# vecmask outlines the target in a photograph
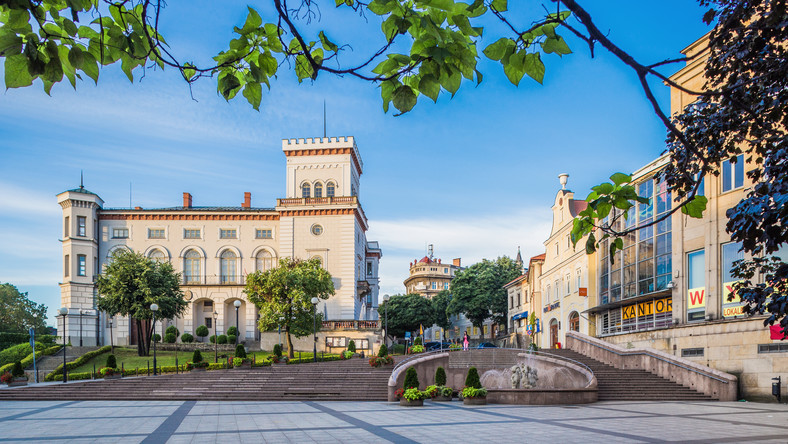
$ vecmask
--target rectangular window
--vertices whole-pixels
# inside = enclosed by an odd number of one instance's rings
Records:
[[[743,155],[738,155],[734,164],[729,159],[722,162],[722,192],[726,192],[735,189],[743,187],[744,179],[744,162]]]
[[[435,290],[437,289],[437,282],[432,282],[432,289]]]
[[[450,283],[446,282],[444,284],[444,290],[449,290],[449,284]]]
[[[578,292],[582,285],[582,272],[581,270],[577,270],[577,284]]]
[[[788,343],[773,343],[769,344],[758,344],[758,354],[767,353],[775,353],[788,352]]]
[[[199,239],[201,238],[201,234],[199,229],[184,229],[184,239]]]
[[[571,279],[569,274],[567,274],[565,278],[566,284],[566,293],[568,296],[571,292]]]
[[[86,256],[84,255],[78,255],[78,276],[86,276]]]
[[[722,268],[721,272],[722,276],[721,288],[722,302],[721,300],[723,317],[733,317],[743,315],[743,305],[740,298],[736,295],[732,300],[728,300],[733,292],[733,286],[739,280],[732,275],[732,270],[736,261],[744,259],[744,253],[740,250],[743,244],[730,242],[722,245]]]
[[[448,268],[444,268],[443,270],[444,274],[448,274],[449,273],[449,269]]]
[[[64,237],[67,238],[70,236],[70,217],[68,216],[66,216],[64,220]]]
[[[65,255],[64,258],[64,275],[65,277],[69,277],[70,273],[70,255]]]
[[[157,229],[148,229],[148,238],[151,239],[164,239],[165,237],[165,230],[156,228]]]
[[[205,326],[209,329],[213,328],[212,325],[213,323],[213,319],[209,317],[205,317],[207,318],[204,318],[204,322]]]
[[[213,301],[204,301],[203,304],[203,311],[209,311],[213,310]]]
[[[236,229],[220,229],[220,238],[223,239],[236,239],[237,237],[237,233]]]
[[[125,239],[129,237],[129,230],[126,228],[113,228],[112,234],[112,238],[115,239]]]
[[[373,263],[371,262],[367,262],[366,273],[367,276],[370,277],[374,276],[373,271]]]
[[[255,233],[257,233],[255,235],[256,239],[271,239],[273,238],[271,229],[257,229]]]
[[[705,309],[707,296],[705,293],[705,254],[704,250],[699,250],[694,252],[688,253],[687,258],[688,268],[687,272],[688,284],[688,292],[686,296],[687,314],[687,318],[688,322],[701,321],[705,319]]]
[[[82,216],[78,216],[77,219],[78,225],[77,236],[84,237],[86,236],[86,217]]]
[[[702,348],[686,348],[681,350],[681,356],[684,357],[703,357],[704,355],[704,348],[700,347]]]

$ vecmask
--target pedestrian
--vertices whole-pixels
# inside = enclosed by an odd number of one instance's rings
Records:
[[[463,341],[463,350],[466,350],[466,352],[469,348],[469,339],[466,331],[464,334]]]

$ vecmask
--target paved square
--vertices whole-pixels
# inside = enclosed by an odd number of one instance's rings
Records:
[[[325,443],[394,442],[398,443],[527,442],[575,443],[662,442],[700,443],[705,442],[788,442],[788,406],[773,404],[719,402],[607,402],[578,406],[527,406],[495,405],[467,407],[458,402],[446,403],[426,402],[423,408],[405,408],[393,403],[377,402],[333,402],[99,401],[11,401],[0,403],[0,442],[149,443]]]

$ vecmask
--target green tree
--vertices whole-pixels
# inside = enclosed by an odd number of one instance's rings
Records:
[[[504,285],[522,274],[521,268],[510,258],[505,256],[493,261],[485,259],[457,273],[451,283],[452,297],[448,305],[447,311],[451,314],[464,314],[469,321],[482,332],[482,339],[484,334],[483,325],[486,319],[490,319],[499,324],[505,324],[508,312],[507,295]]]
[[[418,294],[408,294],[406,295],[395,295],[381,305],[379,309],[381,313],[387,310],[388,316],[388,328],[389,334],[399,337],[404,337],[406,332],[411,332],[418,331],[420,325],[428,326],[433,324],[434,316],[433,309],[429,300]]]
[[[150,309],[151,304],[155,303],[160,307],[155,315],[157,319],[171,319],[181,315],[188,305],[179,287],[180,275],[174,271],[170,263],[151,260],[138,253],[125,250],[118,250],[113,255],[104,272],[97,279],[98,299],[97,308],[111,316],[127,316],[136,323],[138,355],[145,356],[149,355],[150,343],[153,332],[153,313]]]
[[[322,314],[316,313],[316,308],[310,300],[314,297],[325,300],[335,293],[333,282],[330,273],[322,267],[318,259],[303,260],[290,258],[284,258],[279,261],[279,266],[267,271],[257,271],[247,276],[245,292],[250,300],[260,309],[259,327],[262,332],[281,325],[285,330],[289,358],[294,358],[294,352],[291,334],[300,337],[312,334],[316,315],[318,324],[322,321]]]
[[[433,323],[443,329],[444,338],[445,340],[446,331],[451,328],[451,322],[449,319],[449,315],[447,311],[448,305],[451,298],[451,294],[448,290],[444,290],[432,297],[431,302],[433,313]]]
[[[46,315],[47,307],[42,304],[38,304],[30,300],[27,292],[22,293],[13,285],[9,283],[0,285],[0,325],[0,332],[19,333],[26,333],[30,327],[35,327],[37,334],[46,334]]]

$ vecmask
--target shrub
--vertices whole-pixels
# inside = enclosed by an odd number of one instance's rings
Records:
[[[177,338],[175,334],[171,333],[166,333],[163,339],[163,340],[165,343],[172,344],[176,342]]]
[[[440,393],[438,387],[435,385],[430,385],[425,388],[424,392],[426,396],[426,397],[433,398],[437,397]]]
[[[238,336],[238,331],[237,327],[233,326],[228,328],[227,333],[228,337],[230,335]]]
[[[157,333],[153,335],[153,342],[157,343],[161,342],[162,337],[161,336],[161,335]]]
[[[24,370],[20,361],[15,361],[11,374],[15,377],[23,377],[26,375],[25,374]]]
[[[244,347],[241,343],[236,346],[235,353],[235,357],[237,358],[246,359],[247,355]]]
[[[406,374],[403,386],[406,389],[414,388],[417,389],[419,388],[419,382],[416,370],[414,367],[409,367]]]
[[[471,387],[477,389],[481,389],[482,387],[480,381],[479,375],[477,369],[474,367],[469,367],[465,382],[465,387]]]
[[[349,350],[345,350],[340,353],[340,355],[343,360],[345,359],[349,359],[353,356],[353,352]]]
[[[452,344],[449,346],[449,350],[451,351],[455,350],[459,350],[463,348],[462,347],[460,344]]]
[[[215,335],[211,335],[209,339],[210,343],[215,343],[216,341],[217,336]]]
[[[409,353],[421,353],[425,351],[425,349],[423,345],[417,344],[409,348]]]
[[[404,354],[405,352],[405,345],[403,344],[394,344],[392,348],[392,352],[395,354]]]
[[[421,391],[416,388],[411,388],[404,390],[402,397],[409,401],[413,401],[423,399],[427,396],[426,393]]]
[[[243,364],[244,360],[243,358],[236,357],[232,359],[233,367],[239,367]]]
[[[193,353],[192,360],[193,363],[198,363],[203,361],[203,359],[201,353],[199,349],[195,349]]]
[[[380,347],[378,354],[378,358],[379,357],[385,358],[388,354],[388,349],[386,345],[387,344],[382,344]]]
[[[368,362],[371,366],[376,368],[385,365],[393,365],[394,362],[392,357],[388,355],[384,357],[375,356],[371,357]]]
[[[185,334],[181,335],[181,341],[184,343],[191,343],[194,341],[194,337],[191,334],[187,333],[183,333]]]
[[[9,372],[4,372],[0,377],[0,382],[1,382],[5,384],[9,384],[13,381],[13,377],[11,373]]]
[[[218,344],[226,344],[228,343],[228,339],[227,335],[222,334],[224,335],[219,335],[217,340]]]
[[[273,349],[273,354],[277,357],[281,357],[282,355],[282,349],[281,344],[276,344]]]
[[[483,388],[465,387],[462,391],[463,398],[484,398],[487,394],[487,390]]]
[[[420,337],[416,337],[413,342],[413,345],[423,345],[422,342],[422,338]]]
[[[450,398],[453,396],[453,390],[451,387],[447,387],[443,386],[445,387],[441,387],[439,391],[440,395],[445,397]]]
[[[17,361],[20,361],[27,356],[32,353],[32,349],[28,343],[21,344],[15,345],[4,350],[0,351],[0,366],[8,364],[12,364]]]
[[[205,325],[201,325],[196,329],[195,333],[197,337],[203,338],[209,335],[209,331],[207,327]]]
[[[109,368],[116,368],[117,366],[116,358],[114,354],[111,354],[107,357],[105,366]]]
[[[177,335],[178,337],[180,333],[177,328],[173,325],[170,325],[165,331],[165,337],[169,334],[173,334],[177,339]]]
[[[435,384],[438,386],[445,386],[446,384],[446,373],[443,367],[439,366],[436,370],[435,377]]]
[[[350,340],[346,349],[352,353],[355,353],[356,351],[356,347],[355,342],[354,340]]]
[[[229,334],[228,333],[227,338],[228,343],[232,344],[236,343],[237,337],[238,336],[234,335]]]
[[[81,366],[90,360],[97,356],[111,351],[111,345],[107,345],[95,350],[84,354],[75,360],[67,363],[65,368],[69,371]],[[62,375],[63,370],[63,365],[61,364],[46,376],[45,381],[51,381],[56,380],[56,375]],[[69,374],[69,379],[71,379],[71,374]],[[32,363],[32,354],[30,357]],[[52,349],[58,350],[53,347]]]

